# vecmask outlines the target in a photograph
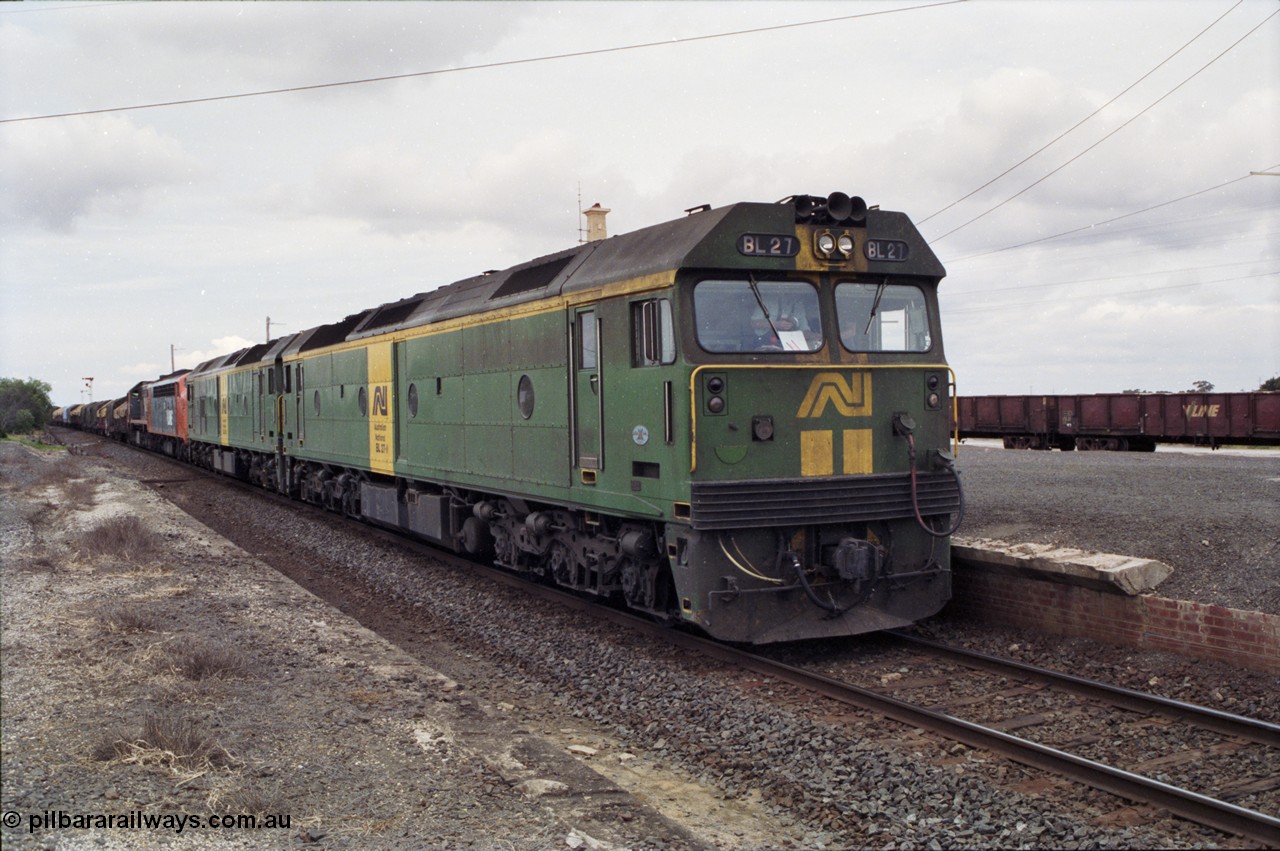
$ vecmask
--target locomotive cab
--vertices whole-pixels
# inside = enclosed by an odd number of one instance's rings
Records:
[[[739,205],[702,245],[704,251],[717,253],[717,266],[679,270],[674,293],[683,385],[688,395],[688,504],[679,506],[664,535],[680,616],[722,639],[759,643],[899,627],[936,613],[950,596],[949,536],[959,518],[961,494],[947,432],[953,384],[943,353],[936,290],[944,269],[904,215],[873,210],[842,217],[838,192],[831,202],[802,196],[790,205]]]

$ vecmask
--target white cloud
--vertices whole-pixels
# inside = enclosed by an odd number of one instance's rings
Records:
[[[189,350],[178,349],[175,353],[174,362],[178,369],[191,369],[209,359],[225,355],[255,345],[260,341],[250,340],[238,335],[232,334],[210,339],[211,347]]]
[[[52,125],[36,123],[15,125],[0,132],[0,182],[7,190],[0,194],[0,219],[12,226],[32,225],[60,232],[70,232],[78,220],[97,212],[124,219],[142,216],[156,191],[201,176],[202,169],[175,138],[163,136],[150,127],[141,127],[121,116],[90,116]]]

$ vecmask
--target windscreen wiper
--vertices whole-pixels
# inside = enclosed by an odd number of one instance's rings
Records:
[[[887,275],[878,286],[870,312],[867,325],[864,331],[864,336],[869,335],[870,330],[875,317],[885,289],[888,283]]]
[[[753,275],[748,275],[748,282],[752,292],[775,338],[780,340],[781,338],[779,333],[773,322],[760,293]]]

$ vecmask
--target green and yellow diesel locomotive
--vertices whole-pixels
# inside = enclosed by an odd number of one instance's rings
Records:
[[[943,353],[936,289],[945,270],[906,215],[835,193],[694,210],[681,219],[579,246],[502,271],[490,272],[208,362],[187,375],[189,457],[206,466],[590,594],[625,600],[634,609],[694,625],[722,640],[759,643],[858,633],[906,625],[937,612],[950,597],[949,537],[963,509],[948,430],[955,386]]]

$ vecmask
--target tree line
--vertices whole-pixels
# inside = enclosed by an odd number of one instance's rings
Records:
[[[35,379],[22,380],[11,378],[0,378],[0,437],[16,434],[27,433],[43,428],[48,424],[54,407],[50,400],[51,384]]]
[[[1175,392],[1198,393],[1207,393],[1215,391],[1215,385],[1209,381],[1200,380],[1193,382],[1191,387],[1183,391],[1157,391],[1135,388],[1122,390],[1121,393],[1141,394]],[[1280,374],[1263,382],[1254,392],[1269,392],[1280,391]]]

